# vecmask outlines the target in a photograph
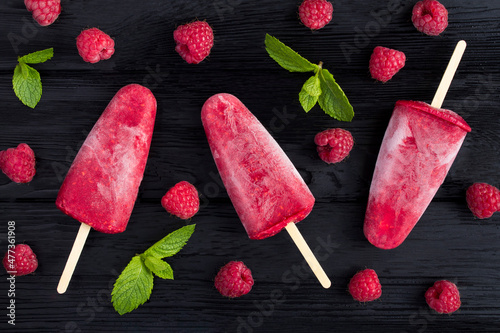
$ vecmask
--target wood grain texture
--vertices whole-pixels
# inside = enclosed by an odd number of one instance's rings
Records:
[[[298,1],[247,1],[237,0],[197,1],[62,1],[63,13],[51,27],[37,27],[21,1],[8,0],[0,2],[0,96],[2,116],[0,123],[0,151],[26,141],[37,155],[37,175],[29,185],[19,185],[0,174],[0,246],[6,251],[8,221],[16,221],[16,242],[32,245],[41,263],[35,275],[16,278],[16,331],[31,332],[324,332],[328,331],[405,332],[495,332],[500,324],[499,215],[483,221],[475,220],[465,204],[465,189],[476,180],[500,186],[499,62],[500,2],[492,0],[441,0],[449,11],[450,25],[440,38],[422,35],[411,25],[411,9],[415,1],[334,1],[334,19],[327,27],[313,33],[297,20]],[[469,44],[443,105],[461,114],[472,128],[442,187],[422,218],[403,245],[390,251],[376,249],[365,240],[362,231],[364,213],[377,153],[395,102],[400,99],[431,101],[456,42],[462,38]],[[304,265],[303,259],[285,232],[261,241],[249,241],[222,185],[205,137],[200,118],[201,107],[208,96],[224,91],[238,96],[273,135],[296,166],[316,198],[315,208],[305,221],[297,225],[312,249],[318,251],[323,266],[334,285],[325,291]],[[127,231],[117,236],[91,232],[66,295],[57,294],[56,287],[79,225],[56,208],[53,201],[79,147],[113,95],[125,84],[134,82],[149,86],[158,100],[158,113],[147,168]],[[202,209],[192,220],[198,227],[188,245],[169,261],[174,270],[175,281],[156,280],[151,300],[133,312],[119,317],[109,301],[112,284],[133,255],[186,223],[169,216],[158,202],[167,189],[182,179],[191,182],[201,191]],[[298,93],[308,74],[287,72],[270,59],[264,49],[265,32],[275,36],[313,62],[323,62],[349,97],[356,114],[352,123],[341,123],[325,115],[317,106],[305,115],[298,101]],[[55,58],[37,66],[43,81],[43,97],[34,111],[23,106],[11,90],[11,79],[17,56],[54,46]],[[209,58],[198,65],[187,65],[175,51],[172,33],[176,26],[195,19],[206,19],[215,29],[215,45]],[[219,267],[231,260],[242,260],[251,268],[256,282],[250,294],[234,301],[221,297],[212,285]],[[349,159],[337,165],[327,165],[318,158],[313,140],[315,133],[333,126],[351,130],[356,142]],[[95,25],[115,38],[116,52],[111,59],[93,65],[84,63],[77,53],[75,39],[81,30]],[[464,301],[460,311],[448,317],[431,313],[422,295],[438,278],[456,281]],[[406,66],[386,85],[372,81],[368,71],[368,59],[377,44],[406,52]],[[365,266],[377,270],[384,290],[380,300],[364,305],[354,302],[346,290],[350,277]],[[5,273],[0,281],[0,330],[14,331],[5,318],[8,286]],[[346,57],[345,47],[355,50]],[[390,12],[390,3],[399,4]]]

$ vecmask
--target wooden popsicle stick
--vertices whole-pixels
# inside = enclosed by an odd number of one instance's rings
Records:
[[[433,99],[431,105],[436,108],[441,108],[444,100],[453,78],[456,71],[461,60],[463,54],[467,45],[464,40],[460,40],[457,44],[443,76]]]
[[[85,223],[81,223],[79,230],[74,242],[73,246],[58,284],[57,289],[58,293],[61,294],[65,293],[66,291],[81,253],[84,246],[91,227]]]
[[[330,280],[326,274],[315,256],[311,250],[303,237],[295,224],[296,223],[291,222],[285,227],[289,234],[308,264],[315,275],[321,284],[325,289],[330,288],[331,284]]]

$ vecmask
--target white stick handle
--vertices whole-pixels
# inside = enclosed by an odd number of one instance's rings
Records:
[[[325,289],[330,288],[331,284],[330,280],[319,263],[317,259],[311,250],[301,234],[294,222],[287,224],[286,229],[294,242],[310,267],[313,272],[321,284]]]
[[[58,293],[61,294],[65,293],[73,274],[75,268],[85,243],[91,227],[85,223],[81,223],[78,233],[75,240],[71,251],[58,284],[57,289]]]
[[[464,53],[465,49],[467,45],[465,41],[461,39],[457,44],[444,74],[431,104],[434,108],[441,108],[446,95],[459,64]]]

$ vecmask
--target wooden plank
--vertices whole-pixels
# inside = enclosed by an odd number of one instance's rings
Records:
[[[487,220],[475,220],[465,204],[465,189],[476,180],[499,186],[500,123],[498,119],[500,77],[498,32],[499,2],[494,0],[442,1],[449,11],[450,27],[439,37],[427,37],[414,30],[410,18],[413,1],[334,1],[334,21],[315,33],[298,23],[296,3],[273,1],[106,1],[63,1],[63,13],[51,27],[36,26],[21,0],[0,2],[0,100],[3,108],[0,124],[0,151],[26,141],[37,155],[37,174],[31,184],[19,186],[0,174],[0,247],[6,247],[8,221],[16,221],[16,242],[32,245],[41,263],[34,275],[16,278],[16,329],[28,332],[277,332],[367,331],[380,332],[495,332],[500,322],[498,214]],[[422,218],[403,245],[387,252],[368,244],[362,232],[364,212],[377,153],[395,102],[401,99],[431,101],[456,42],[462,38],[469,44],[443,105],[462,115],[472,128],[442,187]],[[319,251],[320,262],[333,284],[327,291],[320,287],[286,233],[260,241],[249,241],[221,183],[204,134],[200,118],[201,107],[207,98],[222,91],[237,95],[261,121],[287,153],[316,197],[316,205],[309,217],[298,225],[310,247]],[[125,84],[134,82],[149,86],[158,100],[158,112],[150,155],[134,212],[126,232],[114,236],[91,231],[67,293],[58,296],[56,287],[79,224],[59,211],[54,204],[59,187],[79,147],[113,95]],[[131,313],[119,317],[109,301],[112,284],[133,255],[145,249],[166,234],[186,224],[168,215],[159,203],[167,189],[182,179],[192,182],[200,191],[202,207],[192,221],[198,227],[188,245],[169,261],[174,270],[175,281],[156,280],[151,300]],[[349,97],[356,114],[351,124],[338,122],[316,107],[307,114],[301,109],[297,95],[309,74],[287,72],[270,59],[264,49],[265,32],[274,35],[313,62],[323,62]],[[34,65],[42,75],[44,96],[34,111],[22,105],[12,91],[12,75],[17,56],[54,46],[55,58],[43,64]],[[215,28],[215,45],[209,58],[198,65],[188,65],[177,55],[172,34],[175,27],[196,18],[205,19]],[[234,301],[221,297],[212,285],[217,269],[230,260],[243,260],[251,269],[256,282],[250,294]],[[333,126],[351,130],[356,142],[348,160],[336,165],[326,165],[315,152],[314,134]],[[115,38],[116,52],[111,59],[94,65],[84,63],[77,53],[74,39],[83,28],[97,26]],[[456,281],[462,295],[462,309],[451,316],[440,316],[429,310],[422,294],[438,278]],[[387,84],[375,83],[368,72],[368,59],[377,44],[406,52],[406,66]],[[346,290],[351,275],[366,266],[377,270],[384,290],[380,300],[364,305],[354,302]],[[1,330],[10,331],[5,314],[7,303],[3,303]],[[7,279],[0,283],[1,293],[8,291]],[[390,11],[389,3],[400,4]]]

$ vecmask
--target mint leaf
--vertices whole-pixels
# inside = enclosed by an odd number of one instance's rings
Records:
[[[131,260],[127,266],[120,275],[116,281],[112,293],[112,302],[115,309],[120,315],[130,312],[135,309],[140,305],[144,303],[149,299],[153,286],[153,275],[149,269],[144,264],[140,255],[135,255]]]
[[[160,259],[172,256],[181,250],[182,248],[187,242],[191,236],[194,231],[195,227],[194,224],[185,226],[169,234],[149,248],[144,252],[144,256],[151,256],[156,257]]]
[[[144,258],[144,262],[147,268],[153,272],[158,271],[164,270],[170,265],[164,261],[155,257],[149,256],[145,256]]]
[[[306,113],[311,110],[317,102],[318,98],[321,94],[320,81],[317,75],[310,78],[305,82],[299,95],[299,100]]]
[[[52,58],[53,56],[53,48],[48,48],[50,49],[47,49],[31,53],[27,55],[18,58],[19,63],[23,62],[27,64],[33,64],[42,63]]]
[[[314,71],[318,69],[317,65],[313,64],[306,59],[301,56],[296,52],[273,36],[266,34],[265,41],[266,50],[271,57],[281,66],[291,72],[307,72]]]
[[[173,272],[173,271],[169,264],[167,262],[167,266],[169,266],[163,270],[159,271],[154,271],[153,273],[159,277],[163,279],[174,279]]]
[[[301,90],[301,92],[299,94],[299,100],[305,112],[309,112],[316,104],[318,100],[318,96],[312,96],[303,90]]]
[[[173,271],[170,265],[166,262],[156,257],[148,256],[146,256],[144,260],[145,265],[151,270],[154,274],[163,279],[173,279]]]
[[[320,86],[320,81],[317,74],[308,79],[304,84],[302,88],[307,93],[312,96],[317,96],[321,95],[322,92]]]
[[[34,108],[41,99],[42,91],[42,85],[40,75],[38,71],[22,62],[15,67],[12,83],[14,91],[16,95],[21,101],[24,104],[29,107]]]
[[[319,105],[327,114],[336,119],[342,121],[351,121],[354,116],[354,111],[345,94],[334,79],[332,74],[327,69],[321,69],[319,73],[320,87],[322,92],[318,99]]]

